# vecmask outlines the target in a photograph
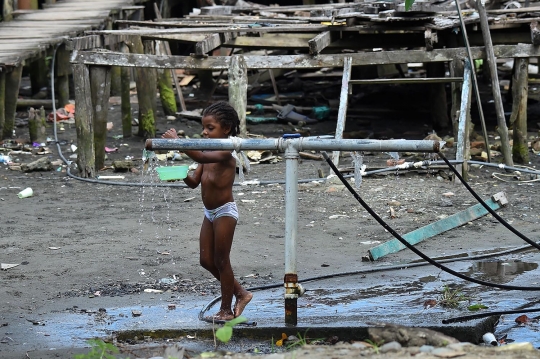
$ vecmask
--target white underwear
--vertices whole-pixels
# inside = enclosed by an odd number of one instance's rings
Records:
[[[206,218],[211,222],[220,217],[226,216],[231,217],[238,220],[239,216],[237,206],[235,202],[229,202],[215,209],[209,210],[204,207],[204,213]]]

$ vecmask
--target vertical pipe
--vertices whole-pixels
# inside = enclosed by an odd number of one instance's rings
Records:
[[[292,141],[288,140],[286,144],[285,156],[286,162],[285,206],[285,274],[284,278],[285,292],[285,325],[297,325],[297,302],[298,294],[295,293],[297,281],[297,272],[296,259],[297,241],[298,185],[298,162],[299,154]]]

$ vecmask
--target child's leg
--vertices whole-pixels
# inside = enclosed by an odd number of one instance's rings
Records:
[[[230,262],[230,254],[235,228],[237,222],[235,218],[227,216],[222,216],[214,220],[214,258],[215,264],[220,273],[222,294],[222,310],[230,309],[233,293],[236,297],[236,302],[234,308],[234,317],[240,315],[244,308],[252,298],[252,294],[243,288],[234,277],[233,271]]]
[[[230,292],[230,278],[233,277],[233,293],[236,298],[236,302],[234,308],[234,317],[239,316],[245,307],[250,301],[253,295],[242,287],[234,277],[230,261],[230,253],[236,222],[235,218],[229,217],[222,217],[218,218],[212,223],[205,217],[201,228],[200,237],[200,264],[211,273],[221,282],[222,302],[220,313],[217,314],[218,317],[222,313],[231,313],[232,294]],[[226,287],[221,279],[222,275],[218,268],[224,267],[225,281]],[[221,218],[228,219],[221,224]],[[216,234],[218,231],[220,233],[219,240]],[[226,253],[226,260],[222,259]]]
[[[236,223],[236,219],[227,216],[223,216],[215,219],[213,223],[214,235],[214,263],[219,273],[221,285],[221,292],[222,296],[221,303],[221,310],[230,312],[232,315],[231,307],[233,295],[235,291],[235,281],[233,271],[230,262],[230,254]]]
[[[200,262],[201,266],[210,272],[214,277],[220,281],[222,294],[222,305],[220,310],[212,317],[217,320],[229,320],[234,318],[234,315],[230,307],[230,299],[228,310],[223,301],[224,296],[223,293],[223,283],[221,283],[221,277],[219,269],[216,267],[214,254],[215,252],[214,228],[212,223],[205,216],[200,233]]]

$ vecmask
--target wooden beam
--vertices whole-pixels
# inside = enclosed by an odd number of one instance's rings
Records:
[[[202,55],[206,54],[215,49],[219,47],[224,43],[230,40],[235,37],[236,37],[236,33],[214,33],[216,34],[211,34],[207,36],[204,40],[200,41],[195,44],[195,55]]]
[[[413,245],[421,242],[436,235],[443,233],[451,229],[456,228],[481,217],[489,213],[481,204],[477,204],[463,211],[457,213],[423,227],[417,229],[402,236],[407,242]],[[371,260],[376,260],[389,254],[399,252],[407,247],[396,239],[392,239],[369,250],[368,251]],[[504,206],[508,203],[504,192],[499,192],[484,202],[493,210],[497,210]]]
[[[231,25],[222,27],[182,28],[166,29],[152,29],[148,28],[142,29],[103,30],[90,30],[86,31],[86,35],[140,36],[144,37],[162,35],[168,35],[190,33],[204,33],[208,34],[230,32],[262,33],[277,32],[318,32],[330,30],[333,31],[358,31],[355,27],[338,26],[316,25],[310,24],[286,25],[267,27],[253,27],[249,24],[234,24],[234,26]]]
[[[248,69],[307,69],[329,67],[343,67],[343,58],[350,56],[352,60],[352,66],[390,64],[416,62],[447,62],[457,59],[463,59],[467,57],[465,48],[445,48],[427,52],[423,50],[403,50],[344,54],[322,54],[314,58],[308,55],[252,56],[245,56],[246,65]],[[92,65],[111,65],[133,67],[171,68],[188,69],[210,69],[215,70],[228,69],[231,59],[227,56],[213,56],[206,58],[196,58],[188,56],[165,56],[130,54],[124,54],[115,52],[91,51],[74,51],[72,58],[72,63],[76,63]],[[492,47],[497,58],[509,58],[540,57],[540,47],[527,44],[519,44],[517,45],[500,45]],[[486,55],[484,47],[472,47],[471,52],[473,59],[484,59]]]
[[[329,31],[324,31],[316,36],[312,39],[308,41],[309,51],[310,55],[317,55],[324,49],[332,43],[331,32]]]
[[[348,84],[357,84],[355,85],[364,84],[420,84],[443,83],[462,82],[464,78],[458,77],[437,77],[435,78],[405,78],[383,79],[374,79],[354,80],[350,80]]]

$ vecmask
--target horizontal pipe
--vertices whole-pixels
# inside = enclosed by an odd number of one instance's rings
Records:
[[[268,139],[243,139],[239,138],[229,139],[146,139],[146,150],[275,150],[284,151],[288,145],[294,146],[298,151],[311,150],[326,150],[330,151],[334,150],[345,151],[375,151],[384,152],[388,151],[407,152],[439,152],[441,146],[439,141],[423,140],[381,140],[359,139],[334,139],[312,137],[287,139],[280,138]]]

